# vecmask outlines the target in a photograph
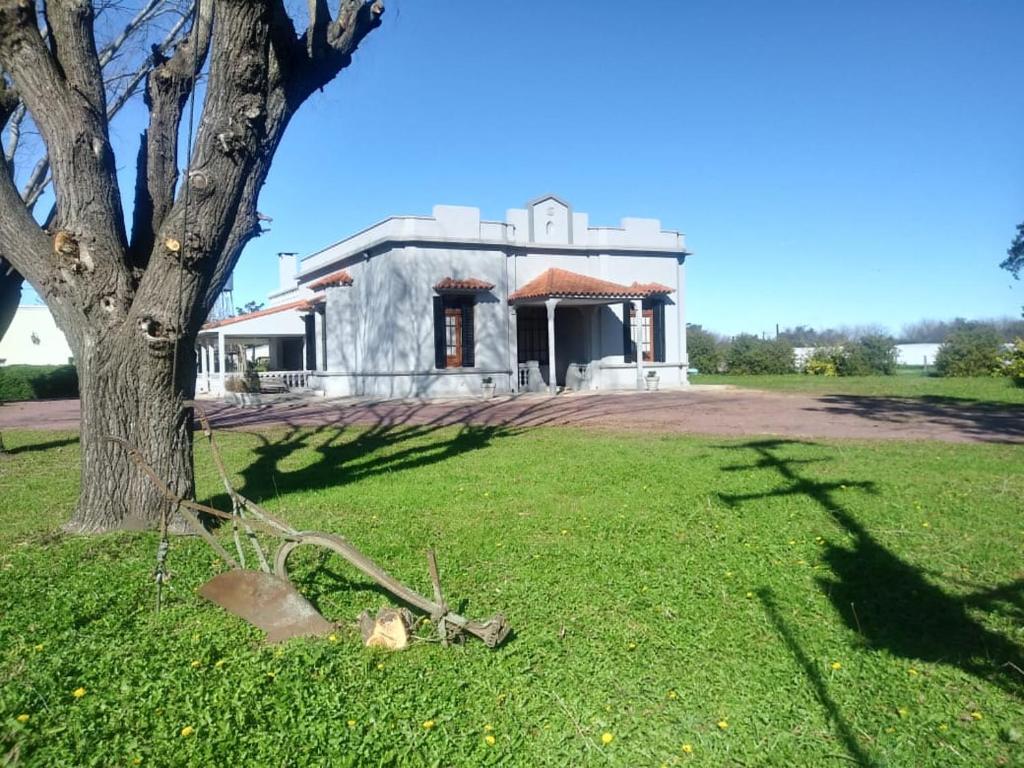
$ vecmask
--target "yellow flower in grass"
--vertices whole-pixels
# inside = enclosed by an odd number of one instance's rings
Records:
[[[842,666],[841,662],[837,661],[833,661],[830,666],[831,666],[831,669],[836,671],[841,670]]]
[[[332,633],[333,634],[330,634],[328,638],[329,642],[333,643],[337,642],[337,635]]]
[[[495,736],[492,734],[486,734],[484,738],[485,743],[489,746],[494,746],[496,742]]]
[[[604,732],[601,737],[602,744],[607,745],[611,743],[614,739],[614,735],[610,732]]]
[[[79,687],[74,690],[71,695],[76,699],[80,699],[86,695],[86,689],[83,687]]]
[[[434,729],[435,723],[431,718],[431,720],[427,720],[422,723],[423,729],[428,730]]]
[[[30,721],[30,714],[23,713],[18,715],[16,719],[19,723],[24,724]]]
[[[135,766],[141,765],[142,761],[142,757],[137,756],[132,759],[132,765],[137,765]]]
[[[214,666],[217,668],[221,668],[225,664],[225,660],[223,659],[219,659],[215,662]]]
[[[724,719],[717,722],[717,726],[720,730],[724,730],[728,729],[729,725],[728,721]]]
[[[667,695],[667,699],[673,700],[677,699],[677,695],[676,691],[672,690],[670,690]]]
[[[971,719],[977,721],[982,719],[984,717],[980,711],[972,711],[970,714]]]
[[[485,724],[483,728],[484,732],[488,733],[493,731],[493,726],[490,724]]]
[[[34,650],[37,652],[41,652],[44,648],[44,644],[40,643],[34,646]]]
[[[681,748],[684,753],[688,754],[692,754],[694,750],[693,744],[688,743],[684,743]]]
[[[918,676],[919,673],[917,669],[916,669],[912,667],[908,669],[908,674],[911,676]]]
[[[349,719],[347,722],[348,727],[351,728],[355,728],[357,724],[357,721],[353,719]]]
[[[195,669],[199,668],[201,665],[201,661],[197,660],[193,660],[191,663],[191,668]]]
[[[190,726],[186,726],[181,729],[180,733],[181,737],[185,737],[186,738],[192,736],[195,732],[194,727]]]

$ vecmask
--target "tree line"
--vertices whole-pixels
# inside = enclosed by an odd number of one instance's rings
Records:
[[[796,333],[781,333],[770,339],[744,333],[730,338],[707,330],[699,325],[687,325],[687,347],[690,366],[702,373],[725,373],[739,375],[770,375],[796,373],[830,376],[895,375],[899,363],[895,338],[882,332],[851,334],[830,333],[818,336]],[[1020,386],[1024,386],[1024,332],[1012,342],[1005,341],[1007,325],[998,325],[990,321],[956,320],[943,325],[948,329],[943,335],[934,362],[933,374],[941,376],[1008,376]],[[813,347],[812,351],[798,360],[795,350],[798,346]],[[812,339],[820,343],[809,344]]]

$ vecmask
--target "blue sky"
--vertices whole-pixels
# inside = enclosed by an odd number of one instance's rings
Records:
[[[1020,0],[843,1],[838,0],[585,2],[481,2],[477,0],[390,0],[384,25],[365,42],[352,67],[302,109],[287,134],[261,199],[260,209],[274,219],[271,232],[249,245],[235,274],[235,304],[264,297],[277,284],[276,251],[311,252],[390,214],[428,214],[435,203],[476,205],[491,219],[543,192],[558,193],[598,224],[616,224],[622,216],[658,217],[665,227],[685,231],[694,254],[688,264],[688,319],[724,333],[769,331],[780,325],[880,323],[893,329],[923,317],[1019,315],[1024,287],[997,267],[1024,212],[1024,56],[1019,55],[1024,3]],[[130,116],[118,133],[131,140],[137,135]]]

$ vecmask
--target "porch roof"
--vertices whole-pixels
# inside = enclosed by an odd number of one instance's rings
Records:
[[[309,300],[301,299],[260,310],[208,323],[200,329],[200,334],[215,332],[239,336],[263,336],[301,335],[304,331],[304,324],[298,314],[308,310]],[[291,313],[268,321],[262,319],[284,313]]]
[[[628,286],[558,268],[550,268],[508,296],[510,303],[551,298],[568,299],[585,299],[618,300],[643,299],[651,296],[672,293],[674,289],[656,282],[643,284],[635,282]]]

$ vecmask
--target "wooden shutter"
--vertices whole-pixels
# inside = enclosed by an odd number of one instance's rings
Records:
[[[631,363],[635,362],[635,358],[633,350],[633,341],[631,332],[632,320],[632,304],[626,301],[622,306],[623,326],[623,336],[624,358],[624,363]]]
[[[663,302],[656,302],[653,307],[653,328],[654,360],[657,362],[666,362],[665,337],[665,326],[664,313],[665,306]]]
[[[306,365],[306,370],[318,371],[315,326],[315,320],[312,314],[304,315],[305,331]]]
[[[443,298],[440,296],[433,296],[434,329],[435,361],[435,367],[439,369],[446,369],[445,320]]]
[[[462,367],[475,367],[475,345],[474,308],[475,300],[473,297],[467,297],[462,304]]]

